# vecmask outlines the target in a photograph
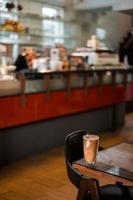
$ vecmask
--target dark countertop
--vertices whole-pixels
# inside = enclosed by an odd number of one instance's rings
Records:
[[[76,88],[81,88],[97,86],[104,84],[104,85],[109,84],[114,84],[114,85],[119,83],[126,84],[128,78],[126,78],[126,74],[131,74],[129,75],[133,76],[133,68],[128,68],[119,66],[117,67],[112,66],[100,67],[101,66],[96,67],[92,67],[88,69],[70,70],[65,70],[55,71],[49,70],[41,72],[38,72],[34,70],[26,70],[16,74],[18,79],[15,81],[8,80],[0,81],[0,97],[6,96],[19,95],[23,92],[27,94],[32,93],[43,92],[48,90],[51,91],[60,90],[64,90]],[[129,77],[131,79],[130,82],[132,82],[133,78]],[[110,75],[106,73],[106,72],[110,72]],[[20,78],[23,76],[25,78]],[[22,82],[23,79],[23,84]]]

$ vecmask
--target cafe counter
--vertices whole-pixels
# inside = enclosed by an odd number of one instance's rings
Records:
[[[133,70],[119,67],[111,68],[100,67],[98,68],[93,68],[86,70],[70,71],[53,71],[41,73],[37,73],[32,71],[19,74],[15,80],[1,81],[0,94],[0,131],[1,159],[1,163],[13,161],[31,153],[41,152],[49,148],[63,144],[64,138],[68,132],[74,131],[78,129],[84,129],[94,133],[109,130],[113,130],[124,125],[125,117],[125,101],[132,101],[133,97]]]
[[[36,121],[58,117],[66,115],[99,108],[106,107],[106,106],[118,104],[125,101],[125,99],[130,100],[131,96],[130,92],[127,88],[129,83],[131,91],[132,79],[132,70],[127,69],[123,68],[107,68],[107,69],[98,67],[89,70],[67,71],[58,71],[41,73],[31,72],[27,72],[18,76],[19,79],[9,80],[4,80],[0,82],[0,108],[1,112],[0,119],[0,128],[5,128],[18,125]],[[127,91],[127,98],[125,95]]]

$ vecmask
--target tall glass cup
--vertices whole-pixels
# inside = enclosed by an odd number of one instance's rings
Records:
[[[97,152],[98,152],[99,142],[99,136],[97,135],[91,135],[87,134],[83,136],[83,145],[84,157],[85,161],[89,164],[93,164],[91,165],[95,164],[96,160]]]

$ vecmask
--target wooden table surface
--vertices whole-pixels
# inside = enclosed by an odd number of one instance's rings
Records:
[[[105,176],[105,179],[110,180],[111,183],[115,181],[120,181],[128,185],[133,185],[133,142],[124,142],[99,152],[97,156],[97,161],[95,165],[93,167],[86,163],[84,159],[81,159],[77,161],[76,162],[74,165],[80,172],[86,175],[94,177],[99,178],[102,176]]]

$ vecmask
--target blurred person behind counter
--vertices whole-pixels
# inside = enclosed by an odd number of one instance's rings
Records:
[[[15,62],[16,68],[16,72],[18,72],[24,70],[32,69],[32,65],[33,59],[37,58],[36,57],[36,53],[34,49],[33,51],[33,48],[29,47],[25,47],[24,49],[23,47],[21,52],[18,56]]]

